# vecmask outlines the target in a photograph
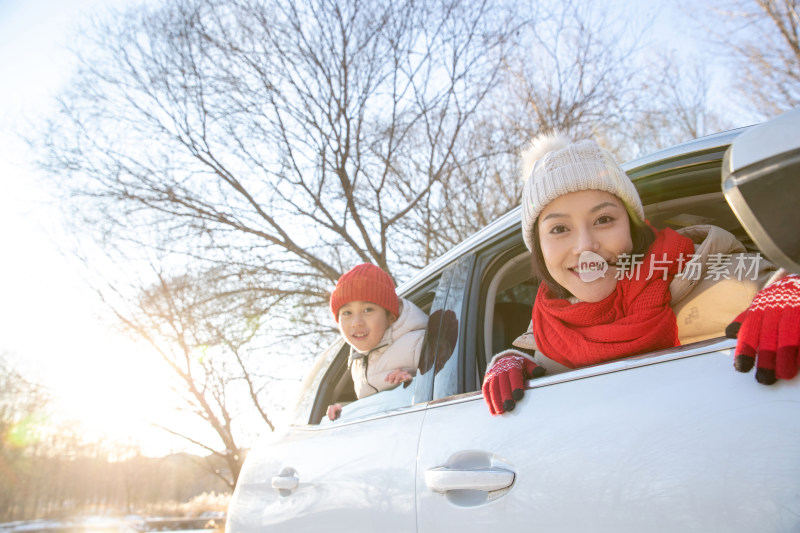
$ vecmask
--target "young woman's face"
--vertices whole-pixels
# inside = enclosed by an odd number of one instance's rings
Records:
[[[608,192],[593,190],[567,193],[548,204],[537,219],[541,250],[548,271],[554,280],[581,301],[598,302],[610,295],[616,288],[616,261],[620,254],[630,254],[633,247],[627,211],[619,198]],[[585,261],[581,272],[579,259],[584,252],[594,252],[608,263],[608,270],[595,280],[587,281],[593,277],[586,269]],[[584,253],[584,258],[597,256]]]
[[[374,303],[363,301],[352,301],[342,306],[339,310],[339,328],[346,341],[360,352],[365,353],[377,347],[387,329],[396,319],[392,316],[382,307]]]

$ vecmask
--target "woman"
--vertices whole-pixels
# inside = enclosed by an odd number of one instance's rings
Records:
[[[511,410],[524,394],[524,380],[545,373],[553,373],[722,335],[729,322],[728,334],[739,335],[735,368],[748,372],[758,358],[757,381],[767,384],[796,376],[800,340],[800,277],[783,272],[771,273],[772,267],[763,260],[758,271],[743,279],[740,265],[753,258],[729,232],[713,226],[694,226],[679,231],[654,229],[645,221],[642,203],[631,181],[610,154],[590,139],[573,143],[557,133],[538,136],[523,153],[522,231],[526,245],[531,252],[534,274],[541,281],[533,310],[531,329],[514,343],[517,347],[536,350],[534,356],[515,350],[505,350],[491,360],[484,380],[483,393],[492,415]],[[714,258],[732,257],[722,275],[706,276]]]

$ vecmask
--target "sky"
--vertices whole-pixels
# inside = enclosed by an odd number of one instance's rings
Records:
[[[120,439],[128,438],[142,442],[146,453],[157,455],[185,449],[183,441],[151,426],[151,420],[178,427],[187,422],[172,413],[166,373],[154,354],[117,332],[104,307],[86,281],[82,266],[61,253],[59,244],[64,238],[50,190],[34,166],[34,157],[18,134],[31,122],[55,110],[54,98],[67,80],[74,63],[66,47],[77,28],[93,10],[111,5],[122,7],[132,0],[0,0],[0,251],[0,353],[8,353],[24,372],[49,387],[61,412],[80,418],[89,432],[108,432]],[[691,51],[692,44],[681,30],[687,25],[676,23],[677,12],[663,12],[663,4],[655,0],[634,3],[642,10],[641,17],[656,16],[656,29],[665,45]]]
[[[94,9],[112,4],[123,6],[124,0],[0,0],[0,251],[0,352],[4,352],[32,379],[45,385],[55,398],[54,407],[63,417],[79,418],[89,435],[109,433],[116,438],[142,442],[146,454],[157,455],[186,449],[184,441],[151,426],[151,420],[174,424],[169,406],[173,404],[165,372],[156,357],[143,347],[117,332],[104,307],[90,287],[79,264],[61,254],[60,241],[64,238],[49,189],[33,165],[34,157],[18,134],[33,120],[55,109],[54,97],[71,72],[73,61],[65,46],[83,18]]]

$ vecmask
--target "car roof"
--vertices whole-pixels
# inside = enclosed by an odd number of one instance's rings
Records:
[[[662,200],[649,191],[653,189],[653,182],[659,181],[659,177],[687,173],[690,168],[712,165],[720,166],[725,151],[735,138],[753,126],[748,126],[702,137],[663,149],[625,163],[621,165],[638,189],[645,205]],[[498,218],[466,239],[422,269],[398,287],[398,294],[405,294],[429,280],[453,261],[464,255],[482,247],[497,236],[520,227],[521,221],[521,207],[518,206]]]

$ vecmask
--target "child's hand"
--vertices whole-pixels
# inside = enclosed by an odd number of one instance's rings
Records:
[[[332,404],[327,409],[327,415],[330,420],[336,420],[340,416],[342,409],[342,404]]]
[[[397,369],[388,373],[385,377],[385,381],[393,384],[397,384],[407,382],[413,380],[413,375],[407,371],[402,369]]]

